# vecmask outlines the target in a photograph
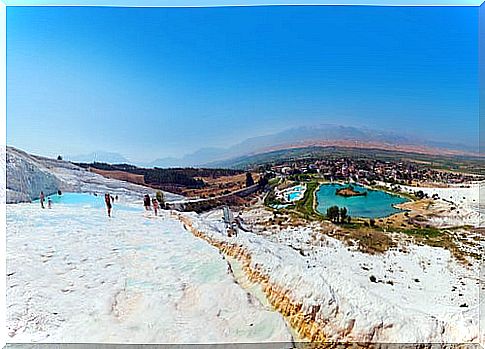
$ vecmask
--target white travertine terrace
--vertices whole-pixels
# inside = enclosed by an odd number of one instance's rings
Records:
[[[314,340],[428,343],[432,342],[449,343],[477,342],[479,338],[479,261],[473,259],[468,267],[460,263],[444,248],[410,245],[401,250],[397,249],[391,250],[382,255],[370,255],[345,246],[342,242],[322,234],[314,233],[311,227],[288,229],[276,235],[266,234],[259,235],[241,231],[237,237],[227,238],[218,214],[213,214],[202,220],[195,214],[184,214],[181,218],[192,231],[225,252],[245,262],[246,271],[254,276],[255,280],[264,284],[266,295],[272,300],[273,306],[281,311],[302,337]],[[370,280],[371,275],[377,278],[375,282]]]
[[[7,339],[12,342],[87,343],[93,342],[130,343],[199,343],[242,342],[290,342],[292,337],[282,316],[272,309],[264,306],[254,297],[235,283],[227,262],[217,249],[183,229],[182,224],[165,213],[160,218],[142,212],[124,211],[114,206],[113,218],[109,220],[104,211],[92,208],[58,204],[51,209],[41,210],[37,204],[23,203],[7,206]]]

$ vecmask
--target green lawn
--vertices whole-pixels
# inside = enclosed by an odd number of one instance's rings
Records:
[[[315,218],[320,219],[324,217],[319,213],[314,210],[314,192],[318,189],[320,184],[315,180],[306,183],[307,187],[303,198],[296,203],[295,209],[299,212],[303,214],[305,218]]]

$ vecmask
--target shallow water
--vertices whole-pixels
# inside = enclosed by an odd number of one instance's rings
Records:
[[[288,189],[287,197],[287,201],[291,202],[299,200],[303,197],[303,193],[305,189],[305,187],[301,185],[298,185]]]
[[[359,185],[353,185],[355,190],[361,192],[367,191],[367,196],[363,196],[345,197],[336,195],[336,190],[348,186],[340,184],[333,183],[331,184],[324,184],[317,190],[316,195],[318,204],[317,209],[321,213],[326,214],[326,210],[331,206],[346,207],[349,215],[353,217],[374,218],[382,218],[397,213],[403,211],[392,206],[408,201],[405,198],[387,193],[383,191],[371,190]]]
[[[56,194],[51,195],[46,197],[45,206],[47,206],[47,201],[50,197],[53,205],[61,204],[64,205],[76,205],[80,207],[99,208],[105,208],[104,195],[96,195],[88,193],[73,193],[67,192],[60,195]],[[121,203],[118,201],[113,201],[113,209],[120,209],[126,211],[141,211],[143,207],[137,207],[126,204]],[[39,203],[39,199],[32,202]]]

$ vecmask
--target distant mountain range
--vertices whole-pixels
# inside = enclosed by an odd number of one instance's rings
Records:
[[[158,167],[162,168],[175,167],[214,167],[229,160],[283,149],[300,148],[311,146],[332,146],[362,148],[371,148],[413,152],[440,155],[478,155],[478,149],[462,144],[429,141],[415,137],[405,136],[396,133],[362,128],[324,124],[314,127],[298,127],[267,135],[249,138],[239,143],[226,148],[217,148],[213,147],[203,148],[179,158],[171,157],[160,158],[149,163],[137,164],[147,167]],[[77,156],[68,159],[72,161],[87,162],[94,161],[112,163],[129,163],[129,160],[120,154],[107,152],[95,152],[90,154]]]
[[[147,165],[161,167],[186,166],[200,166],[213,167],[225,160],[258,154],[288,148],[294,148],[312,146],[338,146],[370,148],[379,148],[384,149],[449,155],[458,154],[470,154],[477,155],[477,150],[470,146],[452,143],[428,141],[412,137],[400,135],[396,133],[353,127],[333,125],[321,125],[317,127],[299,127],[264,136],[253,137],[227,148],[204,148],[180,158],[160,158]]]
[[[101,162],[113,164],[130,163],[130,161],[122,155],[114,152],[97,151],[87,154],[78,155],[70,156],[66,156],[65,159],[73,162],[88,163],[97,162]]]

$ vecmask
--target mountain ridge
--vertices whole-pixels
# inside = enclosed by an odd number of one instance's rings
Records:
[[[252,137],[225,148],[219,147],[204,147],[181,157],[167,157],[159,158],[149,162],[132,162],[121,154],[113,152],[97,151],[88,154],[66,157],[69,161],[84,162],[104,162],[113,164],[118,163],[135,163],[140,166],[165,168],[176,167],[211,167],[217,163],[246,156],[250,156],[283,149],[301,148],[311,146],[332,146],[362,148],[374,148],[386,150],[394,150],[439,155],[464,155],[479,156],[478,149],[468,145],[439,141],[431,141],[412,136],[408,136],[389,131],[376,130],[368,128],[327,124],[322,124],[313,127],[303,126],[290,128],[270,134]]]
[[[149,164],[157,167],[170,166],[210,166],[214,163],[243,156],[249,156],[286,148],[316,146],[369,147],[375,147],[379,149],[396,150],[412,152],[422,152],[426,154],[445,155],[478,155],[478,151],[472,147],[467,145],[425,140],[415,137],[402,135],[392,132],[347,126],[323,124],[315,127],[302,126],[288,129],[272,134],[261,136],[252,137],[227,148],[202,148],[181,158],[163,158],[155,160]]]
[[[94,151],[86,154],[80,154],[71,156],[69,155],[65,157],[67,161],[68,160],[72,162],[84,162],[88,163],[93,162],[120,163],[130,163],[131,161],[121,154],[116,152],[98,151]]]

